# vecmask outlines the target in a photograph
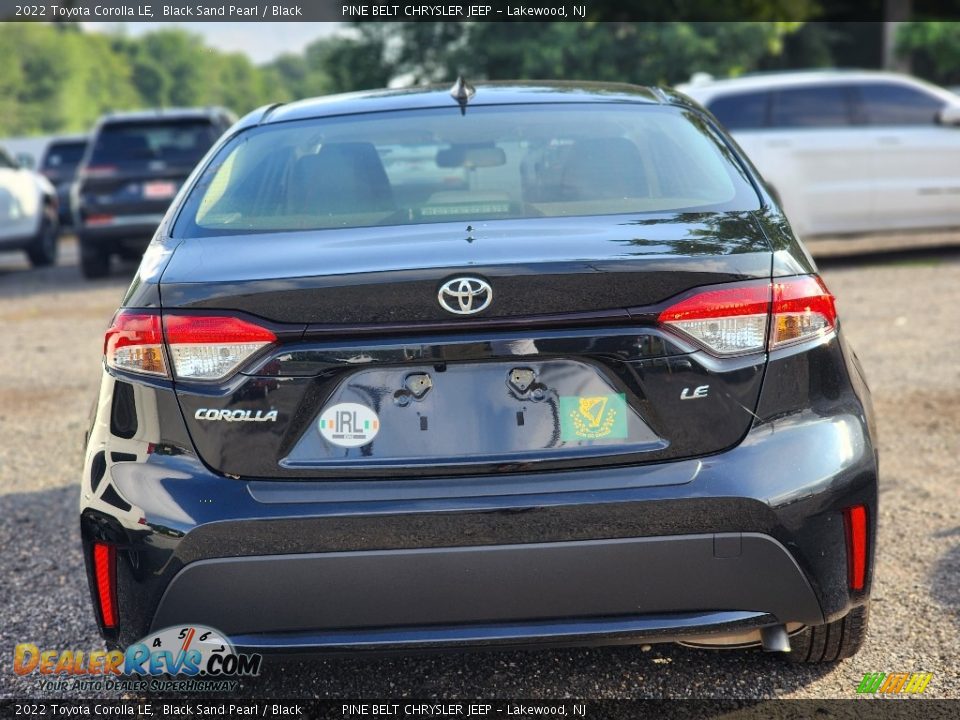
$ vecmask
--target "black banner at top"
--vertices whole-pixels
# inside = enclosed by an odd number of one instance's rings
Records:
[[[0,0],[0,20],[50,22],[91,21],[129,22],[315,22],[510,21],[514,22],[599,21],[833,21],[960,20],[960,0],[904,0],[900,2],[885,0],[476,0],[472,2],[456,2],[452,0],[422,0],[418,2],[401,2],[396,0],[233,0],[39,0]]]
[[[566,720],[721,720],[821,720],[952,720],[957,717],[957,700],[768,700],[566,700],[438,699],[278,700],[153,697],[123,700],[98,700],[46,699],[0,700],[0,718],[67,718],[71,717],[128,718],[139,720],[167,720],[171,718],[257,718],[300,720],[529,720],[537,718],[554,718]]]

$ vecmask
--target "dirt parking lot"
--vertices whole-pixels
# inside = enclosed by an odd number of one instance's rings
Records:
[[[656,697],[760,698],[779,697],[851,697],[864,672],[924,671],[935,673],[926,695],[960,698],[960,474],[957,469],[960,441],[960,252],[955,248],[832,260],[822,264],[823,276],[837,297],[846,332],[860,356],[872,386],[878,418],[882,477],[879,552],[868,646],[855,658],[830,667],[793,666],[779,657],[754,652],[708,652],[669,646],[436,655],[379,659],[326,659],[270,663],[261,677],[243,684],[241,695],[284,697]],[[17,678],[12,672],[12,648],[21,641],[52,649],[100,647],[83,575],[78,536],[77,506],[83,435],[98,378],[103,332],[134,268],[124,267],[124,276],[94,283],[79,279],[74,244],[67,242],[58,267],[34,272],[17,253],[0,254],[0,551],[0,697],[41,697],[36,677]]]

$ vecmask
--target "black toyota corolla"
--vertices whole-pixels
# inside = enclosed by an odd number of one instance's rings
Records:
[[[842,334],[833,298],[760,178],[711,116],[680,94],[624,85],[458,83],[453,90],[427,88],[337,96],[262,108],[242,119],[214,146],[173,201],[105,337],[101,389],[88,439],[82,478],[81,525],[93,602],[105,640],[120,647],[168,626],[200,623],[221,630],[239,648],[257,651],[392,650],[467,646],[663,642],[789,650],[798,661],[831,661],[854,654],[864,641],[876,535],[877,471],[869,394],[859,363]]]

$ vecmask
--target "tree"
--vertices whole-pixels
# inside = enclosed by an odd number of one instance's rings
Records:
[[[784,37],[799,28],[803,23],[773,22],[688,23],[680,22],[614,23],[409,23],[399,26],[399,47],[392,75],[410,78],[411,82],[450,81],[460,72],[474,79],[559,79],[612,81],[652,84],[674,84],[688,79],[695,72],[707,72],[719,76],[736,75],[756,68],[761,59],[782,52]]]
[[[911,56],[915,72],[940,84],[949,85],[960,84],[960,22],[931,21],[929,22],[909,22],[901,24],[897,37],[897,53],[902,57]]]
[[[313,43],[306,48],[305,57],[309,81],[306,89],[321,92],[342,92],[386,87],[391,78],[391,68],[387,60],[387,44],[392,32],[383,24],[368,23],[357,28],[354,36],[324,38]]]

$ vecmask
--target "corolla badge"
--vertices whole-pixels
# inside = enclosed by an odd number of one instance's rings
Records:
[[[444,283],[440,288],[438,294],[438,301],[443,308],[452,313],[460,315],[475,314],[485,309],[492,303],[493,291],[489,283],[479,278],[473,277],[458,277]]]

